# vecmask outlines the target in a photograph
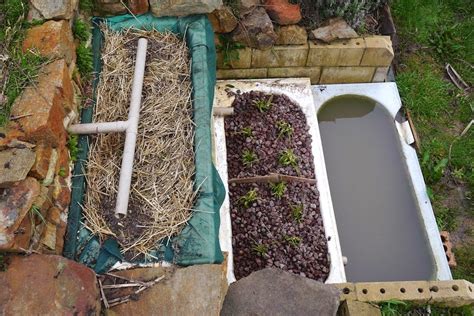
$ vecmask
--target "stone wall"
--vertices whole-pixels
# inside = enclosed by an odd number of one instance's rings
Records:
[[[77,11],[77,1],[64,0],[64,6],[56,6],[57,1],[30,1],[29,20],[49,18],[50,20],[32,27],[26,31],[22,49],[25,53],[29,51],[47,58],[38,75],[22,92],[12,105],[10,122],[0,130],[0,251],[27,252],[33,251],[43,253],[62,254],[67,221],[67,211],[70,201],[70,179],[71,175],[69,151],[67,145],[68,137],[65,127],[69,121],[77,117],[80,90],[71,77],[75,71],[76,47],[71,28],[71,22]]]
[[[386,80],[388,70],[394,56],[391,40],[389,36],[369,36],[337,41],[327,44],[307,41],[303,44],[293,45],[276,45],[270,50],[261,50],[247,47],[238,50],[239,59],[224,65],[223,51],[218,52],[218,57],[217,61],[218,67],[217,75],[218,79],[262,78],[310,77],[312,84],[356,83],[377,82],[382,82]]]

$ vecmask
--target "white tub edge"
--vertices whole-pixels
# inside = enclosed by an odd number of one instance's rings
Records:
[[[318,125],[309,79],[293,79],[242,80],[221,80],[217,82],[215,91],[214,106],[224,107],[231,106],[231,99],[226,97],[223,88],[226,84],[233,86],[232,90],[239,90],[243,92],[254,90],[270,93],[278,93],[285,94],[300,105],[307,118],[307,122],[312,136],[312,152],[315,162],[315,170],[320,199],[320,207],[328,245],[328,252],[330,259],[330,271],[325,283],[345,283],[346,279],[338,233],[329,188]],[[213,132],[215,143],[215,157],[217,169],[224,183],[226,191],[226,196],[220,211],[221,223],[219,233],[219,239],[222,251],[228,252],[228,263],[227,278],[229,283],[235,282],[235,277],[233,271],[232,238],[228,192],[228,181],[225,140],[224,119],[220,117],[213,117]]]
[[[410,177],[421,212],[421,216],[426,232],[434,259],[436,268],[436,280],[452,280],[452,275],[446,257],[440,237],[433,210],[426,189],[426,187],[415,149],[406,142],[400,132],[400,124],[396,123],[397,127]],[[329,100],[337,96],[346,95],[356,95],[370,98],[385,106],[394,119],[402,105],[396,84],[392,82],[385,83],[348,84],[320,85],[312,86],[313,95],[315,102],[315,113],[317,113],[322,105]]]

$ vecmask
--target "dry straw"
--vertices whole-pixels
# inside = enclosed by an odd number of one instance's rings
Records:
[[[103,27],[104,43],[102,51],[102,70],[97,92],[97,101],[94,122],[108,122],[127,119],[138,37],[148,37],[148,48],[142,100],[128,216],[119,222],[114,216],[114,211],[124,140],[123,133],[102,134],[94,136],[91,146],[88,166],[86,177],[88,186],[84,208],[87,227],[103,239],[109,236],[115,236],[129,259],[142,254],[149,254],[150,250],[156,246],[157,241],[177,234],[190,217],[195,196],[193,188],[193,178],[195,169],[193,148],[194,128],[192,118],[190,63],[185,42],[174,34],[149,31],[128,30],[120,33]]]

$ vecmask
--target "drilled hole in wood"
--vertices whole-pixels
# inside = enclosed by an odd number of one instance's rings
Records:
[[[418,288],[418,292],[421,293],[423,293],[423,289],[422,288]]]
[[[343,293],[345,294],[349,294],[350,293],[350,289],[346,287],[346,288],[343,289]]]
[[[440,289],[436,286],[434,286],[430,288],[430,291],[433,292],[438,292],[439,290]]]
[[[404,288],[400,288],[400,292],[403,293],[407,292],[406,291],[406,289]]]
[[[362,292],[363,294],[367,294],[368,292],[368,290],[367,289],[363,289]]]
[[[457,285],[453,285],[452,288],[454,291],[458,291],[459,290],[459,286]]]
[[[384,294],[386,292],[384,288],[381,288],[380,291],[380,293]]]

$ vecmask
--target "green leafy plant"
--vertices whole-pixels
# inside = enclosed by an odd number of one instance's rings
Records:
[[[253,101],[253,105],[262,113],[268,111],[272,105],[273,95],[270,95],[267,100],[264,98],[256,100]]]
[[[300,244],[302,239],[300,237],[294,236],[286,236],[288,235],[284,236],[284,240],[291,245],[291,246],[296,247]]]
[[[279,163],[284,166],[292,166],[293,168],[297,168],[298,166],[298,161],[296,155],[294,154],[292,149],[286,149],[280,153],[278,160]]]
[[[433,49],[437,57],[444,61],[446,59],[453,59],[459,54],[461,50],[465,48],[463,44],[462,38],[458,35],[459,32],[457,31],[459,24],[457,23],[453,25],[442,24],[438,26],[436,31],[432,32],[430,37],[428,39],[429,44]]]
[[[90,32],[90,28],[88,24],[81,19],[79,18],[74,21],[73,28],[73,32],[74,36],[82,42],[87,42],[89,39],[91,33]]]
[[[252,166],[257,160],[258,162],[258,158],[256,154],[256,153],[251,150],[247,149],[244,149],[242,155],[242,162],[244,166]]]
[[[62,177],[66,177],[66,171],[64,167],[60,167],[59,172],[58,170],[58,175]]]
[[[240,197],[239,200],[240,203],[246,208],[250,207],[252,203],[253,203],[258,200],[258,195],[256,189],[250,189],[245,195]]]
[[[435,209],[435,216],[437,224],[440,230],[453,231],[456,227],[457,226],[456,221],[456,214],[455,210],[442,206],[436,206]]]
[[[249,137],[248,138],[252,137],[253,133],[253,131],[251,127],[246,127],[242,128],[240,133],[245,137]]]
[[[80,73],[82,77],[87,79],[91,77],[93,70],[93,58],[92,51],[90,47],[87,47],[85,43],[82,43],[77,46],[76,51],[77,59],[76,63]]]
[[[69,150],[70,156],[71,161],[74,162],[77,160],[79,152],[78,143],[78,141],[79,139],[77,134],[69,134],[68,139],[67,145]]]
[[[271,183],[270,185],[271,191],[273,196],[277,197],[279,199],[283,196],[287,188],[286,185],[286,183],[282,181],[282,182],[275,183]]]
[[[41,222],[45,223],[46,221],[44,217],[41,213],[41,211],[40,207],[34,204],[33,204],[31,208],[30,209],[31,218],[32,222],[34,222],[34,218],[37,217],[41,220]]]
[[[448,159],[446,158],[438,160],[432,157],[429,150],[428,150],[423,153],[421,164],[423,171],[427,184],[436,184],[441,178],[444,174],[446,168],[448,164]]]
[[[226,66],[231,66],[232,62],[238,60],[239,60],[239,49],[241,49],[245,47],[245,46],[237,42],[233,41],[233,40],[230,35],[220,34],[219,35],[219,42],[221,43],[216,46],[218,52],[222,52],[223,60],[223,65]]]
[[[264,256],[268,253],[268,246],[262,243],[257,243],[253,245],[252,250],[258,255],[263,257]]]
[[[294,130],[290,123],[289,123],[285,121],[278,121],[277,124],[278,131],[278,135],[277,138],[283,137],[284,136],[291,137],[292,133],[293,135]]]
[[[408,304],[405,302],[398,300],[392,299],[394,300],[388,300],[380,303],[379,305],[382,316],[394,316],[403,315],[407,310]]]
[[[291,215],[294,220],[299,223],[302,221],[304,207],[303,204],[299,204],[297,205],[292,205],[291,208]]]

